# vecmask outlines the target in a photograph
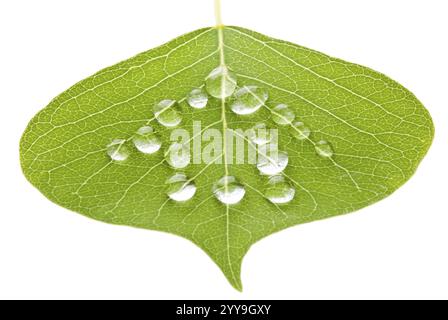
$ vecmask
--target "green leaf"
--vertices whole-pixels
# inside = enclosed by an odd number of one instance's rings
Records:
[[[20,147],[22,168],[28,180],[53,202],[89,217],[105,222],[173,233],[190,240],[203,249],[221,269],[234,288],[241,290],[240,270],[243,258],[252,244],[273,233],[295,225],[356,211],[390,195],[413,175],[432,142],[434,130],[430,115],[414,95],[393,80],[368,68],[336,59],[315,51],[237,27],[219,27],[199,30],[103,70],[71,87],[56,98],[31,121],[23,136]],[[198,191],[190,201],[178,202],[168,199],[166,180],[178,171],[167,164],[162,150],[148,156],[140,152],[130,143],[138,129],[149,124],[156,130],[165,153],[170,143],[171,128],[162,125],[154,118],[153,106],[165,99],[179,100],[179,114],[165,114],[168,118],[183,117],[179,127],[192,131],[193,121],[201,120],[203,128],[248,128],[263,120],[270,128],[279,128],[279,147],[289,154],[289,163],[282,176],[295,191],[294,199],[287,204],[274,204],[267,200],[269,193],[282,192],[282,188],[266,190],[269,180],[252,164],[192,164],[181,170],[194,181]],[[202,88],[209,73],[222,63],[237,76],[238,87],[255,85],[267,91],[270,99],[256,112],[248,116],[235,114],[230,107],[231,100],[211,98],[204,109],[192,109],[184,99],[194,88]],[[246,192],[239,204],[226,205],[217,200],[212,191],[213,185],[226,174],[236,177]],[[300,137],[301,129],[288,124],[280,125],[287,117],[281,109],[273,109],[279,104],[286,104],[311,131],[310,137]],[[124,161],[114,161],[109,157],[115,151],[129,157]],[[115,146],[106,148],[114,140]],[[330,143],[321,145],[322,140]]]

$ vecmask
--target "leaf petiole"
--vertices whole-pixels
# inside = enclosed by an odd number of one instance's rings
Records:
[[[222,28],[223,26],[221,10],[221,0],[216,0],[214,1],[215,5],[215,9],[216,27],[218,28]]]

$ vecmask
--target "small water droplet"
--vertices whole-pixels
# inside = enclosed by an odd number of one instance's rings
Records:
[[[190,92],[190,93],[187,98],[187,101],[190,106],[194,108],[199,109],[205,108],[208,102],[208,96],[206,92],[205,93],[203,89],[195,89]]]
[[[237,78],[235,74],[225,66],[220,66],[215,69],[207,76],[206,81],[206,89],[209,94],[215,98],[224,99],[232,95],[236,89],[237,83]]]
[[[158,151],[161,147],[162,143],[158,136],[154,132],[153,128],[150,126],[144,126],[139,129],[136,134],[133,138],[133,142],[136,148],[141,152],[147,154],[152,154]]]
[[[291,134],[296,138],[299,140],[304,140],[309,138],[311,134],[311,130],[302,122],[295,122],[291,128]]]
[[[114,139],[107,147],[107,153],[113,161],[124,161],[129,157],[130,153],[129,149],[126,145],[126,140],[122,139]]]
[[[173,100],[166,99],[161,101],[153,107],[154,114],[158,122],[162,125],[168,127],[174,127],[180,124],[182,120],[181,116],[176,109],[177,105],[177,101]]]
[[[274,113],[273,112],[272,118],[274,122],[280,125],[286,125],[290,124],[294,121],[295,117],[295,113],[285,104],[282,104],[278,105],[273,109]]]
[[[166,183],[168,186],[167,190],[167,194],[169,198],[175,201],[182,202],[189,200],[195,195],[197,189],[195,184],[187,178],[186,174],[181,173],[177,173],[167,180]]]
[[[275,204],[284,204],[288,203],[293,200],[296,191],[285,179],[283,176],[276,175],[269,178],[268,185],[265,192],[265,195],[268,200]]]
[[[248,139],[252,142],[257,145],[262,145],[266,144],[271,141],[272,137],[271,136],[268,128],[267,128],[265,123],[257,123],[255,126],[248,130]]]
[[[332,146],[327,142],[328,141],[322,140],[317,143],[316,142],[315,148],[318,155],[322,157],[329,158],[333,156],[334,154],[334,152]]]
[[[257,165],[258,170],[264,175],[276,175],[282,172],[287,167],[289,160],[287,152],[275,150],[275,148],[268,152],[262,148],[259,153]]]
[[[225,204],[235,204],[241,201],[245,194],[245,188],[237,181],[235,177],[231,176],[225,176],[215,183],[213,187],[213,192],[216,198],[221,202]]]
[[[236,99],[231,106],[233,112],[239,115],[246,115],[251,114],[257,111],[268,99],[269,95],[266,89],[255,86],[244,86],[235,93],[235,97]]]
[[[166,154],[166,160],[170,166],[174,168],[181,169],[186,167],[190,164],[191,158],[189,146],[179,143],[176,142],[171,145],[168,150]]]

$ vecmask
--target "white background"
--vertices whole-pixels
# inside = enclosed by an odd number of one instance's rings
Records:
[[[224,23],[241,26],[325,52],[334,56],[371,67],[392,77],[414,92],[430,111],[436,123],[436,138],[433,146],[417,173],[404,187],[384,201],[354,214],[292,228],[269,237],[253,246],[243,264],[244,294],[233,290],[214,263],[199,249],[184,239],[162,233],[108,225],[91,220],[50,203],[24,179],[19,166],[19,139],[29,120],[55,96],[76,82],[103,68],[198,28],[214,24],[213,0],[154,0],[150,1],[74,0],[1,1],[0,8],[0,93],[1,115],[0,182],[1,194],[0,217],[0,298],[191,298],[262,299],[365,298],[448,298],[448,212],[447,208],[448,158],[448,110],[447,101],[448,47],[446,39],[448,5],[446,1],[374,0],[317,0],[309,1],[287,0],[223,0]]]

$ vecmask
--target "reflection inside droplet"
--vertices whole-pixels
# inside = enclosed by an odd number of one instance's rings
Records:
[[[209,94],[215,98],[224,99],[232,95],[236,89],[237,83],[237,77],[228,67],[224,66],[219,66],[210,73],[205,80],[206,84],[206,89]]]
[[[249,140],[253,143],[257,145],[263,145],[268,143],[271,141],[272,137],[268,128],[267,128],[265,123],[257,123],[256,125],[247,131],[247,135]]]
[[[286,181],[284,177],[279,175],[274,176],[270,177],[265,192],[265,197],[275,204],[284,204],[288,203],[294,199],[295,193],[295,189]]]
[[[177,101],[173,100],[166,99],[161,101],[155,105],[153,110],[155,117],[160,124],[166,127],[174,127],[180,124],[182,120],[181,116],[177,110]]]
[[[190,93],[187,98],[187,101],[190,106],[197,109],[201,109],[206,107],[208,102],[208,96],[206,92],[205,93],[203,89],[195,89],[190,92]]]
[[[295,113],[285,104],[280,104],[273,109],[272,118],[274,122],[280,125],[286,125],[290,124],[294,121],[295,117]]]
[[[239,115],[246,115],[251,114],[257,111],[268,99],[269,95],[266,89],[250,85],[252,86],[245,86],[238,90],[235,94],[235,101],[232,103],[231,108],[233,112]]]
[[[123,161],[127,159],[131,153],[126,145],[126,140],[122,139],[114,139],[107,147],[107,153],[112,160],[117,161]]]
[[[215,196],[218,200],[224,204],[230,204],[228,205],[239,203],[245,195],[245,188],[237,181],[235,177],[231,176],[225,176],[215,183],[213,187],[213,192]]]
[[[329,158],[333,156],[334,154],[334,152],[332,147],[326,140],[322,140],[317,143],[316,142],[315,148],[318,155],[325,158]]]
[[[290,132],[296,139],[301,140],[305,140],[309,138],[311,134],[311,130],[302,122],[294,122],[292,127],[291,128]]]
[[[285,151],[279,151],[275,148],[271,149],[259,148],[259,153],[258,158],[257,167],[261,174],[266,175],[275,175],[280,173],[286,169],[289,160],[288,155]],[[269,147],[269,145],[266,146]]]
[[[166,181],[167,187],[167,194],[171,199],[175,201],[182,202],[190,200],[194,196],[196,192],[196,186],[194,182],[190,181],[185,174],[181,173],[177,173],[171,177]]]
[[[188,144],[184,144],[178,143],[176,142],[171,145],[168,150],[166,154],[166,160],[170,166],[174,168],[181,169],[187,167],[190,163],[191,159],[190,150]]]
[[[144,126],[139,129],[133,138],[133,142],[136,148],[141,152],[147,154],[152,154],[158,151],[161,147],[162,143],[158,136],[155,133],[153,128],[149,126]]]

